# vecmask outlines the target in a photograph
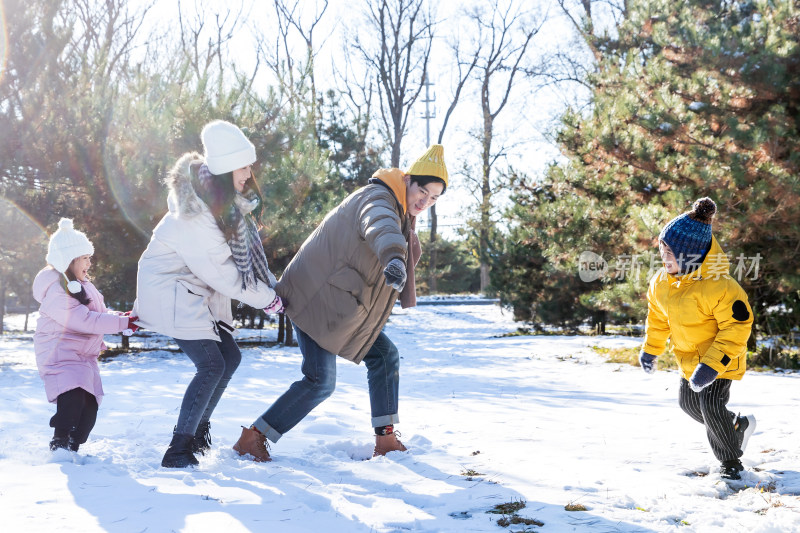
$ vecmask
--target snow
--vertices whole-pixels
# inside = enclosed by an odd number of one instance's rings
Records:
[[[511,531],[580,532],[779,532],[800,531],[800,374],[752,373],[733,385],[730,409],[757,416],[758,423],[743,460],[747,468],[741,483],[723,483],[702,429],[677,407],[678,376],[673,370],[646,376],[638,367],[607,363],[591,347],[637,346],[641,339],[609,336],[500,336],[518,329],[509,314],[495,305],[423,305],[411,310],[395,309],[386,330],[402,353],[400,431],[409,451],[369,460],[373,444],[364,367],[340,361],[337,391],[271,449],[274,461],[260,464],[241,459],[230,449],[244,425],[249,425],[299,374],[299,349],[246,344],[242,363],[212,419],[213,448],[196,469],[164,470],[159,464],[177,417],[180,399],[194,370],[186,356],[168,350],[165,339],[134,337],[152,350],[115,357],[101,364],[106,396],[90,439],[77,454],[46,449],[52,432],[47,423],[55,408],[47,402],[35,365],[30,333],[11,332],[0,341],[0,513],[3,531],[130,532],[278,532]],[[496,505],[525,502],[518,516],[541,521],[545,525],[497,525],[503,515],[489,513]],[[241,331],[242,337],[274,338],[275,332]],[[567,504],[583,505],[586,511],[565,511]],[[14,316],[5,325],[14,328]]]

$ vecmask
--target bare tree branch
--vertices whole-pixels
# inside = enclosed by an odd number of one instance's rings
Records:
[[[391,149],[391,166],[399,166],[402,140],[407,130],[409,116],[423,88],[422,81],[425,77],[431,51],[434,25],[430,13],[424,10],[425,0],[370,0],[366,13],[369,25],[361,31],[377,38],[377,45],[366,42],[361,34],[357,34],[352,46],[358,52],[373,75],[379,90],[382,131]]]

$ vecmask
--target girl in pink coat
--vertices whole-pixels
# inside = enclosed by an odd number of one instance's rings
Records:
[[[105,307],[103,296],[89,280],[88,275],[94,248],[84,233],[75,230],[71,219],[61,218],[57,232],[50,238],[46,260],[49,265],[38,273],[33,283],[33,296],[41,305],[34,340],[37,364],[49,402],[57,404],[57,412],[49,421],[55,432],[50,443],[50,450],[62,448],[76,451],[86,440],[95,423],[99,403],[103,400],[103,392],[97,360],[100,353],[104,348],[103,335],[117,333],[130,329],[130,333],[137,328],[133,323],[136,318],[110,311]]]

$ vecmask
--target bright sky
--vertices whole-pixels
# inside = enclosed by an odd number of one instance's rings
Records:
[[[565,107],[565,94],[549,90],[532,93],[531,83],[523,79],[518,84],[509,102],[495,123],[495,150],[505,146],[507,157],[498,160],[495,169],[504,170],[511,166],[529,175],[540,175],[548,163],[558,157],[558,149],[544,137],[556,117]],[[479,99],[479,85],[474,81],[464,89],[459,105],[450,120],[444,140],[445,158],[451,177],[448,193],[437,206],[440,231],[451,235],[476,204],[476,198],[469,192],[468,177],[479,179],[481,147],[474,135],[482,121]],[[316,78],[321,91],[333,86],[333,64],[340,70],[344,65],[344,55],[350,52],[344,48],[345,35],[353,33],[363,19],[363,1],[330,0],[328,9],[314,32],[315,47],[319,50],[316,60]],[[453,77],[457,75],[444,37],[465,24],[456,20],[454,3],[438,3],[437,7],[441,37],[436,40],[432,53],[430,73],[433,113],[435,117],[430,121],[431,142],[435,142],[454,89]],[[254,68],[256,53],[253,43],[255,34],[276,35],[277,26],[273,3],[242,0],[245,23],[231,41],[230,56],[245,71]],[[425,104],[419,101],[409,123],[408,132],[403,142],[401,166],[409,164],[426,149]],[[570,31],[563,16],[554,16],[557,12],[549,5],[550,21],[543,28],[530,47],[532,54],[541,54]],[[154,6],[148,14],[146,22],[163,29],[164,25],[177,27],[178,3],[171,0],[154,0]],[[217,12],[223,14],[233,4],[234,15],[240,3],[215,0],[182,3],[182,9],[189,21],[198,10],[208,14],[209,24]],[[303,18],[309,21],[323,4],[321,0],[300,2]],[[267,86],[272,82],[262,64],[260,82]],[[423,216],[419,222],[420,229],[428,226],[427,218]],[[541,0],[542,11],[548,10],[549,0]],[[303,52],[298,41],[296,52],[299,56]],[[473,5],[486,3],[473,0]]]

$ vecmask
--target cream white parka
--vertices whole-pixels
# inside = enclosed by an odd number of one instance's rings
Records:
[[[192,165],[203,161],[199,153],[187,153],[182,156],[170,172],[165,182],[169,189],[168,202],[169,211],[154,229],[151,241],[138,262],[137,293],[133,314],[139,317],[138,323],[145,329],[183,340],[211,339],[219,341],[218,321],[232,325],[231,299],[235,299],[255,308],[264,308],[274,300],[275,291],[260,280],[256,286],[242,290],[242,278],[234,262],[230,248],[208,207],[197,195],[192,185],[190,174]],[[271,275],[271,284],[276,284]]]

